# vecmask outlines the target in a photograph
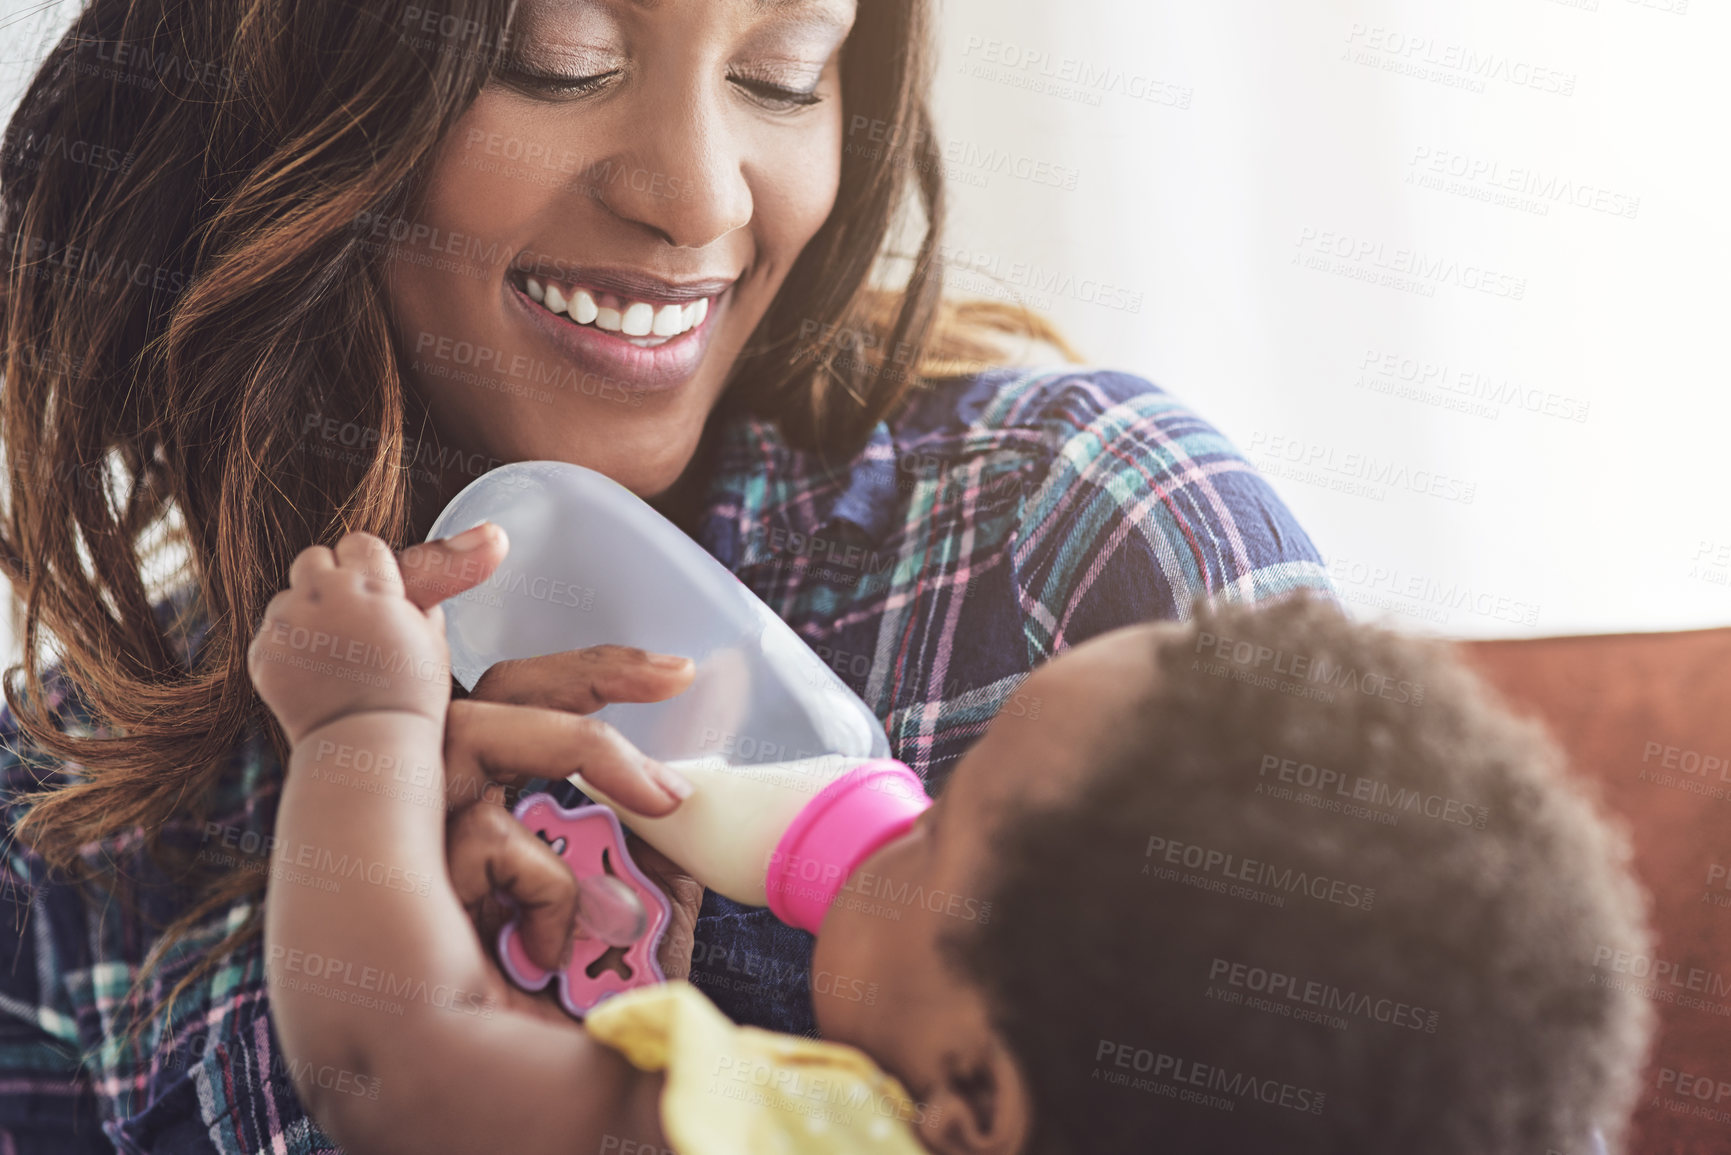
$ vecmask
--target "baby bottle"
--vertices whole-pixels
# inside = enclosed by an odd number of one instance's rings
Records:
[[[571,781],[709,888],[748,905],[768,906],[783,922],[814,931],[846,879],[874,851],[906,830],[931,802],[916,775],[888,756],[888,741],[870,709],[770,609],[714,558],[641,499],[606,476],[570,463],[531,460],[498,467],[467,485],[441,513],[428,538],[447,537],[488,519],[506,529],[508,556],[486,581],[443,603],[453,674],[468,689],[493,662],[604,644],[620,644],[691,657],[696,678],[685,692],[659,703],[611,703],[597,713],[647,755],[672,765],[694,784],[693,794],[665,818],[648,818],[621,807],[575,774]]]
[[[917,776],[898,760],[822,756],[793,762],[762,764],[729,764],[713,759],[670,762],[694,783],[694,793],[669,815],[652,819],[623,808],[577,776],[572,779],[592,797],[612,808],[630,829],[691,872],[705,886],[746,905],[767,906],[783,922],[815,933],[848,877],[882,845],[905,832],[931,802]]]

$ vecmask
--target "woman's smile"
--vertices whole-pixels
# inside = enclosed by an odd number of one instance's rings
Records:
[[[513,268],[503,280],[504,293],[522,322],[584,373],[596,375],[625,389],[653,392],[675,389],[695,375],[725,311],[734,279],[717,279],[683,283],[654,281],[638,273],[596,271],[562,281],[533,277]]]
[[[471,237],[487,258],[456,267],[432,247],[398,253],[387,269],[387,297],[405,345],[417,350],[447,339],[500,353],[489,371],[459,375],[424,357],[409,363],[411,387],[439,441],[503,461],[563,459],[595,469],[652,499],[669,491],[695,458],[709,416],[732,383],[772,389],[808,311],[843,307],[815,290],[823,277],[807,272],[797,284],[798,306],[771,317],[771,304],[837,205],[843,150],[841,54],[855,16],[853,5],[828,0],[770,7],[747,0],[640,4],[587,0],[520,4],[508,52],[434,155],[409,215],[441,236]],[[416,523],[423,526],[469,477],[451,477],[416,492]],[[509,159],[530,156],[562,158],[555,171]],[[759,360],[753,373],[735,373],[748,353]]]

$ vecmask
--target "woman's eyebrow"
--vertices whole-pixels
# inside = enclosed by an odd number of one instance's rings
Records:
[[[805,11],[816,17],[826,19],[838,25],[849,23],[854,5],[833,0],[753,0],[753,5],[759,12],[776,14]]]
[[[752,6],[758,18],[765,24],[796,26],[811,34],[840,37],[852,28],[855,13],[853,5],[845,0],[752,0]]]
[[[854,5],[846,0],[752,0],[752,6],[759,14],[778,15],[798,14],[840,28],[852,24]],[[660,6],[661,0],[628,0],[631,5],[651,12]]]

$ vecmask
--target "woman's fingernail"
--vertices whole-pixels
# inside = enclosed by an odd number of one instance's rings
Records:
[[[694,790],[693,784],[681,774],[662,763],[647,758],[644,763],[654,778],[671,794],[681,801],[688,798]]]
[[[680,668],[690,660],[683,656],[655,653],[649,653],[648,658],[649,664],[662,668]]]
[[[442,540],[442,544],[448,549],[454,552],[466,552],[482,546],[494,532],[494,525],[489,520],[452,537]]]

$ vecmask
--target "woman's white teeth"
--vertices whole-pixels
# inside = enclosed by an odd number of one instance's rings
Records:
[[[526,278],[528,296],[551,311],[566,315],[580,325],[592,325],[605,331],[618,333],[641,347],[654,347],[703,323],[709,311],[709,300],[705,298],[681,306],[671,304],[659,306],[644,302],[619,301],[619,308],[601,304],[589,290],[575,287],[568,298],[563,289],[550,283],[544,285],[533,278]]]
[[[580,324],[589,324],[596,322],[599,312],[598,307],[592,295],[586,290],[578,289],[568,305],[568,312],[571,317]]]
[[[639,301],[629,305],[623,312],[622,331],[626,336],[637,337],[649,336],[653,326],[655,311],[653,306]]]

